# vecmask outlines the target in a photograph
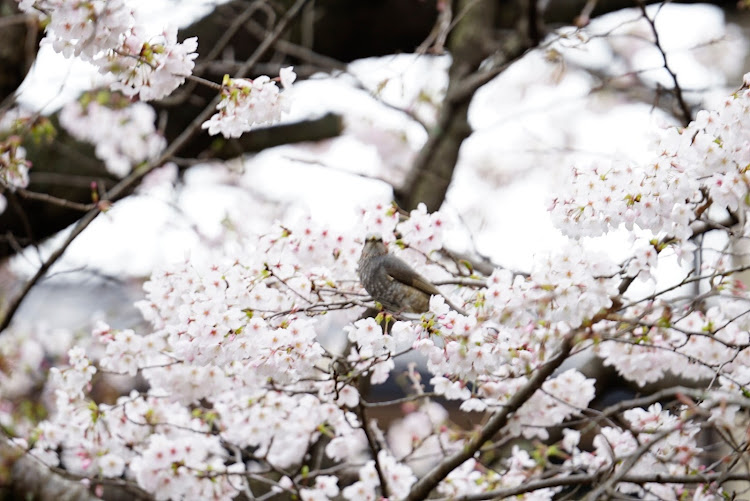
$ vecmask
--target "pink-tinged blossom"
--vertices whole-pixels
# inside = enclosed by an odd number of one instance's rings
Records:
[[[155,434],[150,437],[143,454],[134,460],[132,466],[139,486],[150,492],[154,493],[157,499],[185,499],[190,498],[231,500],[244,488],[245,483],[240,476],[216,475],[222,473],[241,473],[245,471],[244,465],[235,463],[226,467],[217,436],[195,435],[189,440],[160,434]],[[195,472],[212,472],[211,476],[196,475]]]
[[[416,469],[415,465],[424,465],[421,469],[436,462],[443,456],[443,452],[450,447],[449,440],[440,433],[441,429],[448,421],[448,412],[440,405],[434,402],[427,402],[418,409],[408,413],[402,418],[392,423],[387,433],[388,444],[395,458],[409,461],[410,466]]]
[[[416,482],[416,478],[408,466],[397,461],[385,450],[381,450],[378,454],[379,464],[389,491],[395,499],[402,499],[408,494],[410,487]],[[369,460],[359,471],[359,481],[343,489],[342,493],[345,498],[352,501],[365,500],[377,500],[380,483],[374,460]]]
[[[380,234],[383,238],[384,242],[389,242],[393,240],[393,234],[397,224],[399,223],[399,212],[392,204],[378,203],[360,208],[360,220],[361,235],[363,238],[371,234]]]
[[[595,396],[594,379],[588,379],[577,370],[571,369],[553,378],[548,379],[542,386],[542,390],[535,393],[511,418],[507,430],[514,435],[522,435],[526,438],[538,437],[542,439],[548,439],[548,427],[561,423],[569,417],[579,415],[583,409],[586,409]]]
[[[651,244],[634,250],[633,256],[629,261],[625,271],[626,275],[632,277],[637,277],[642,280],[648,280],[652,278],[651,271],[656,267],[658,260],[658,252]]]
[[[449,400],[465,400],[471,397],[471,392],[461,381],[452,381],[444,377],[437,376],[432,378],[430,382],[434,387],[435,392]]]
[[[316,477],[313,488],[305,488],[300,490],[300,496],[303,501],[327,501],[336,497],[340,491],[338,485],[338,478],[330,475],[321,475]]]
[[[408,494],[411,487],[417,480],[410,467],[407,465],[398,461],[386,450],[379,450],[378,457],[385,479],[388,489],[396,499],[402,499]]]
[[[428,213],[425,204],[420,203],[416,209],[411,211],[408,219],[398,224],[397,229],[400,233],[404,235],[404,241],[412,248],[428,255],[432,252],[443,247],[443,236],[448,224],[445,215],[439,212]]]
[[[123,457],[111,453],[97,458],[97,463],[103,477],[112,478],[119,477],[122,475],[125,468],[125,461]]]
[[[37,117],[35,114],[22,107],[14,107],[0,114],[0,132],[4,138],[0,143],[0,186],[12,191],[18,188],[26,188],[29,183],[29,170],[32,165],[30,161],[26,159],[26,149],[22,146],[24,137],[30,130],[33,132]],[[0,215],[4,211],[7,201],[0,193]]]
[[[359,392],[352,385],[346,385],[341,388],[337,390],[338,397],[336,403],[341,406],[345,406],[351,408],[356,407],[359,403]]]
[[[280,82],[285,90],[286,89],[290,88],[296,79],[297,75],[293,72],[293,67],[285,67],[280,69],[279,76]]]
[[[77,346],[68,350],[68,355],[70,367],[65,369],[61,369],[54,367],[50,369],[51,378],[55,387],[74,398],[82,398],[87,391],[87,387],[94,375],[97,371],[95,367],[86,356],[85,351],[82,347]]]
[[[281,69],[281,75],[280,79],[285,91],[281,92],[275,81],[267,76],[261,76],[252,80],[246,79],[233,79],[225,77],[221,92],[221,100],[215,108],[219,111],[202,124],[202,128],[207,129],[210,135],[222,134],[225,138],[233,138],[260,126],[274,123],[280,121],[283,112],[289,111],[289,103],[287,94],[296,76],[290,67]]]
[[[383,333],[382,327],[371,317],[359,320],[352,325],[347,327],[348,334],[348,338],[351,342],[355,343],[361,348],[367,348],[371,356],[388,351],[383,342],[384,336],[388,336]]]

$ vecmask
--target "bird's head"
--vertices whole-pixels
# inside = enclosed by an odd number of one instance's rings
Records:
[[[388,252],[386,247],[380,234],[369,234],[365,240],[362,253],[362,257],[375,257],[387,254]]]

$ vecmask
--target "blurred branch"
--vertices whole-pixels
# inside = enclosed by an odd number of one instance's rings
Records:
[[[10,470],[12,481],[10,494],[20,495],[25,499],[33,499],[41,501],[93,501],[102,499],[91,492],[94,487],[98,485],[105,487],[105,499],[113,501],[139,499],[146,500],[154,498],[133,483],[119,479],[99,479],[92,482],[81,482],[89,478],[76,475],[61,468],[49,466],[44,463],[4,437],[0,445],[0,458],[13,463]],[[8,491],[0,490],[0,498]]]
[[[380,462],[379,453],[381,449],[375,438],[373,433],[370,429],[370,424],[368,421],[366,407],[360,402],[356,410],[361,424],[361,428],[365,435],[375,464],[374,464],[381,488],[381,497],[386,498],[390,497],[388,486],[382,466]]]
[[[3,15],[0,19],[0,77],[0,96],[1,108],[5,108],[15,100],[15,93],[27,74],[36,58],[37,48],[41,35],[37,20],[32,16],[20,12],[17,3],[13,0],[0,0],[0,11]]]
[[[296,44],[287,40],[281,39],[276,41],[275,45],[275,49],[282,53],[299,59],[312,65],[320,67],[320,70],[326,71],[335,70],[345,71],[348,65],[334,58],[320,54],[305,46]],[[265,39],[268,35],[268,30],[264,28],[258,23],[250,19],[244,27],[249,33],[259,40]]]
[[[519,58],[530,46],[524,37],[515,32],[509,33],[499,48],[494,36],[494,21],[496,12],[494,3],[486,0],[462,0],[457,3],[462,15],[458,17],[448,43],[453,59],[449,72],[449,86],[436,126],[431,130],[427,140],[407,175],[405,181],[395,194],[397,202],[403,209],[412,210],[420,203],[425,203],[428,211],[435,211],[442,205],[455,169],[459,151],[464,139],[472,133],[468,120],[468,111],[471,100],[477,89],[499,73],[511,62]],[[494,51],[492,70],[476,73]]]
[[[540,43],[544,35],[544,28],[542,4],[541,0],[527,0],[527,35],[530,41],[530,44],[535,46]]]
[[[445,44],[449,33],[452,28],[452,22],[453,14],[450,0],[438,0],[438,15],[435,24],[427,38],[422,42],[415,52],[419,54],[423,54],[429,52],[436,54],[441,54],[445,52]]]
[[[395,193],[397,201],[402,208],[408,211],[416,208],[418,204],[424,202],[428,211],[437,211],[443,202],[454,171],[459,149],[464,139],[470,135],[471,129],[468,123],[468,108],[472,94],[459,101],[448,98],[458,84],[477,70],[482,62],[491,52],[492,37],[495,9],[494,3],[487,0],[459,0],[457,9],[466,11],[451,33],[448,43],[453,59],[449,72],[449,87],[436,125],[430,132],[428,138],[407,175],[403,184]]]
[[[230,74],[234,74],[238,68],[242,66],[242,62],[225,60],[207,62],[202,64],[202,68],[213,73]],[[279,62],[281,63],[272,63],[259,63],[254,66],[254,71],[260,74],[269,75],[278,75],[281,68],[289,66],[289,63]],[[317,73],[321,72],[321,68],[317,66],[308,64],[297,64],[293,66],[295,73],[300,80],[306,79]]]
[[[16,188],[14,191],[19,197],[32,200],[42,201],[46,203],[84,212],[91,210],[93,208],[93,204],[82,204],[53,196],[46,193],[39,193],[20,188]]]
[[[246,153],[259,151],[276,146],[311,141],[318,141],[339,136],[343,130],[343,120],[340,115],[333,113],[327,113],[319,118],[292,123],[257,129],[244,134],[237,139],[225,142],[217,151],[212,154],[212,158],[225,159],[231,159]]]

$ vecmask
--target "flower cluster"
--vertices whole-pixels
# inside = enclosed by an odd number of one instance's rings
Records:
[[[579,350],[592,349],[631,380],[652,380],[668,370],[696,377],[719,374],[723,397],[702,402],[712,421],[731,427],[740,407],[721,403],[750,382],[750,355],[734,347],[749,343],[742,307],[747,296],[727,278],[723,286],[737,298],[717,308],[677,315],[660,302],[626,308],[616,322],[609,317],[625,268],[574,244],[538,262],[527,277],[499,269],[477,287],[440,286],[463,302],[467,314],[451,310],[440,295],[432,298],[429,311],[416,318],[391,315],[360,319],[362,291],[356,280],[356,260],[366,233],[380,231],[391,248],[431,278],[447,275],[449,266],[432,262],[442,245],[447,218],[442,213],[428,214],[422,206],[405,218],[391,205],[379,204],[363,209],[357,229],[344,236],[306,219],[284,221],[202,261],[188,260],[156,272],[145,286],[146,298],[137,305],[153,328],[144,334],[98,324],[93,335],[102,352],[98,370],[144,377],[149,390],[121,397],[113,404],[93,403],[89,391],[95,367],[79,348],[70,352],[70,369],[53,370],[56,409],[49,419],[39,424],[31,452],[50,464],[60,464],[78,476],[124,477],[160,498],[178,499],[196,491],[202,496],[229,499],[248,487],[244,479],[270,469],[302,472],[270,482],[272,492],[290,492],[303,499],[376,499],[386,492],[394,499],[405,497],[419,476],[447,455],[466,447],[470,435],[450,424],[446,410],[424,397],[419,375],[411,368],[408,376],[416,393],[404,417],[384,432],[365,414],[370,398],[359,383],[364,379],[376,386],[395,380],[404,354],[423,354],[433,391],[447,400],[458,400],[462,412],[500,412],[531,380],[536,370],[550,362],[564,341],[574,339]],[[579,447],[576,432],[569,429],[561,447],[568,455],[562,475],[582,469],[596,475],[634,453],[633,444],[655,442],[640,460],[645,468],[656,461],[666,476],[694,469],[699,451],[690,414],[653,410],[625,413],[631,428],[603,427],[589,451]],[[505,440],[550,439],[549,429],[582,414],[595,397],[594,381],[573,367],[553,373],[513,412],[500,432]],[[439,485],[442,495],[454,496],[522,486],[526,481],[545,475],[545,461],[517,446],[501,468],[486,469],[472,458],[454,471]],[[334,465],[360,465],[357,481],[347,484],[312,463],[314,449]],[[341,354],[326,339],[327,332],[346,337],[347,347]],[[533,492],[538,499],[549,499],[559,488],[549,487]],[[654,350],[663,348],[674,358],[650,359]],[[617,488],[630,493],[641,487],[624,483]],[[380,446],[367,451],[373,435]],[[637,331],[620,326],[642,324]],[[658,366],[649,373],[643,364]]]
[[[127,175],[135,165],[153,158],[165,148],[166,140],[156,131],[155,124],[156,114],[152,107],[141,102],[125,105],[100,101],[114,101],[105,95],[92,100],[88,94],[82,100],[71,102],[64,106],[59,117],[61,125],[72,135],[80,140],[94,144],[96,156],[103,160],[108,171],[120,177]]]
[[[284,471],[266,486],[271,493],[284,491],[304,499],[405,497],[420,475],[446,455],[469,446],[471,434],[452,426],[444,410],[429,400],[413,367],[408,372],[412,387],[405,416],[384,433],[368,415],[371,400],[362,381],[378,386],[398,379],[403,356],[422,355],[433,395],[458,403],[460,412],[509,413],[497,434],[515,445],[509,457],[487,469],[476,459],[468,459],[438,486],[446,497],[517,488],[535,478],[548,478],[554,455],[556,475],[624,473],[616,488],[627,495],[673,497],[714,491],[671,483],[636,482],[635,475],[687,475],[699,467],[698,415],[707,422],[731,428],[739,422],[741,405],[724,401],[742,396],[750,382],[750,319],[745,306],[750,296],[731,275],[725,259],[706,260],[698,273],[709,273],[711,290],[722,301],[697,305],[691,300],[666,298],[660,291],[648,300],[626,303],[620,288],[658,267],[659,240],[636,249],[632,258],[619,265],[574,241],[550,255],[539,256],[528,275],[497,269],[488,277],[459,277],[440,289],[463,307],[461,312],[450,309],[443,296],[433,296],[428,311],[416,316],[384,311],[374,318],[358,318],[366,305],[355,267],[366,234],[379,232],[390,249],[433,281],[467,272],[455,263],[439,261],[449,218],[440,212],[429,214],[423,205],[406,215],[390,204],[363,207],[358,225],[347,233],[337,233],[306,218],[281,221],[258,233],[237,235],[237,242],[202,259],[190,259],[155,272],[145,286],[146,298],[137,305],[152,328],[144,334],[98,324],[93,334],[103,354],[97,364],[78,347],[69,351],[70,368],[53,370],[50,384],[55,396],[55,412],[38,426],[31,452],[78,475],[122,477],[161,498],[179,499],[188,493],[225,500],[250,487],[245,480],[255,474]],[[516,444],[531,440],[551,441],[551,427],[568,427],[589,408],[596,395],[594,381],[576,367],[559,366],[520,403],[514,398],[531,385],[540,369],[560,362],[558,354],[564,349],[596,355],[638,385],[662,379],[667,371],[691,380],[710,379],[718,390],[694,405],[625,409],[618,413],[626,426],[607,420],[596,431],[590,447],[581,446],[579,431],[568,428],[559,446],[537,445],[533,454]],[[660,207],[647,224],[645,201],[680,176],[676,165],[702,142],[670,154],[671,174],[634,172],[625,211],[635,211],[631,224],[684,238],[690,225],[679,229]],[[89,393],[96,370],[143,376],[149,389],[118,398],[114,404],[95,403]],[[692,212],[701,200],[735,211],[745,203],[698,184],[686,206]],[[357,480],[346,485],[321,462],[343,467],[358,466]],[[559,486],[535,489],[534,497],[547,500],[561,490]],[[600,212],[583,210],[579,220],[599,220]],[[727,132],[716,145],[742,142]],[[697,181],[687,176],[685,183],[706,182],[714,177],[707,174]],[[616,225],[613,214],[601,231]],[[738,145],[731,162],[739,162]]]
[[[247,79],[232,79],[225,75],[221,93],[221,100],[216,107],[219,112],[202,124],[202,128],[207,129],[210,135],[222,134],[225,138],[234,138],[261,125],[271,124],[280,120],[283,112],[288,111],[289,107],[287,92],[282,93],[274,80],[264,75],[251,80]],[[290,89],[297,76],[291,67],[281,68],[278,80],[284,90]]]
[[[26,159],[26,151],[21,144],[21,138],[18,136],[12,136],[0,142],[0,183],[12,189],[28,187],[29,180],[29,176],[28,172],[32,162]]]
[[[469,459],[460,466],[452,471],[438,487],[438,491],[449,498],[484,493],[500,488],[518,487],[529,480],[529,478],[542,472],[540,464],[531,457],[528,452],[514,445],[510,456],[506,461],[502,471],[497,471],[485,468],[474,459]],[[560,488],[543,488],[534,491],[533,496],[526,499],[550,500]]]
[[[300,496],[303,501],[327,501],[334,498],[339,495],[340,490],[337,484],[338,480],[337,477],[328,475],[320,475],[315,478],[315,482],[313,488],[304,488],[300,490]]]
[[[599,235],[622,225],[631,230],[636,226],[656,234],[669,235],[681,241],[692,236],[691,223],[702,216],[708,206],[731,211],[746,208],[750,182],[747,170],[750,154],[747,138],[750,131],[750,89],[745,86],[724,102],[719,110],[712,111],[702,110],[686,128],[666,128],[656,149],[658,154],[649,164],[635,165],[613,163],[576,168],[572,170],[571,191],[552,200],[551,212],[558,227],[571,236]]]
[[[366,443],[360,419],[354,411],[362,399],[349,375],[337,374],[337,364],[349,364],[353,373],[371,374],[373,384],[386,382],[399,351],[409,351],[418,332],[410,322],[399,322],[391,335],[372,319],[361,320],[348,329],[352,350],[347,357],[331,355],[319,339],[332,320],[348,322],[357,311],[343,310],[338,319],[328,309],[338,301],[350,301],[361,294],[355,280],[357,259],[364,234],[352,239],[313,224],[309,219],[288,222],[245,242],[246,254],[217,257],[206,262],[186,261],[155,273],[145,287],[148,296],[137,305],[154,328],[145,336],[99,323],[94,330],[94,341],[104,348],[98,365],[103,371],[131,375],[140,373],[150,385],[147,393],[134,392],[111,405],[93,403],[88,395],[95,367],[78,347],[69,353],[71,368],[54,371],[51,383],[56,393],[56,412],[39,426],[32,453],[52,464],[60,464],[77,475],[125,476],[161,498],[177,498],[190,491],[218,497],[235,495],[241,487],[240,476],[267,463],[284,469],[304,461],[310,446],[326,436],[325,454],[333,461],[346,462],[360,456]],[[416,479],[410,469],[385,450],[378,459],[390,491],[401,498]],[[443,218],[420,209],[411,214],[425,229],[414,242],[439,242]],[[384,218],[390,221],[391,236],[399,217],[390,205],[378,205],[362,213],[362,230]],[[254,452],[245,463],[232,463],[221,442]],[[300,494],[315,499],[338,488],[323,476],[316,487]],[[429,429],[422,437],[434,463],[450,441],[432,442]],[[360,489],[373,494],[378,486],[367,474],[368,466],[356,487],[348,486],[345,497]],[[425,260],[424,254],[414,251],[412,257]],[[88,439],[75,440],[79,431]]]
[[[7,430],[11,430],[19,436],[27,436],[36,424],[35,420],[41,413],[48,395],[38,391],[43,385],[51,363],[58,363],[73,343],[73,335],[65,329],[46,327],[40,324],[34,327],[23,325],[13,327],[5,331],[0,339],[0,414],[0,425]],[[36,395],[31,399],[27,399],[28,395]]]
[[[397,461],[385,451],[381,450],[378,455],[378,461],[388,490],[395,499],[402,499],[407,495],[412,484],[417,480],[409,467]],[[363,500],[374,501],[380,498],[375,489],[380,486],[380,480],[376,469],[374,460],[369,460],[359,471],[359,480],[343,489],[342,493],[345,498],[352,501]]]
[[[561,447],[570,455],[563,466],[571,471],[582,468],[592,473],[618,467],[627,459],[632,457],[636,460],[628,473],[633,476],[641,474],[670,476],[690,474],[699,464],[699,456],[703,451],[697,444],[698,424],[688,419],[689,412],[686,408],[676,413],[665,410],[657,402],[646,409],[636,408],[625,411],[622,418],[629,424],[627,429],[610,426],[603,427],[600,432],[593,440],[594,449],[590,452],[579,449],[579,443],[581,435],[579,431],[567,429]],[[648,482],[641,485],[627,482],[618,484],[618,490],[623,493],[649,499],[675,498],[687,490],[683,484]],[[645,445],[651,446],[642,453],[637,450]]]
[[[605,364],[614,366],[622,376],[642,386],[660,380],[668,372],[692,380],[714,377],[719,370],[730,380],[741,381],[743,385],[750,381],[739,361],[750,357],[748,328],[750,324],[742,306],[747,299],[744,294],[738,296],[735,301],[728,299],[703,312],[695,311],[678,314],[672,311],[670,306],[662,302],[639,308],[634,306],[628,310],[628,316],[620,318],[634,329],[623,332],[615,322],[603,322],[596,327],[597,336],[602,340],[594,350],[604,360]]]
[[[581,449],[581,431],[567,428],[563,430],[563,437],[557,445],[550,447],[540,445],[532,454],[517,446],[513,447],[509,457],[503,461],[505,469],[486,468],[472,458],[451,472],[438,488],[441,493],[449,497],[496,492],[498,497],[503,490],[550,479],[545,473],[545,463],[554,455],[564,457],[564,461],[556,463],[554,467],[562,485],[567,484],[566,477],[583,474],[599,475],[614,469],[617,473],[629,460],[634,461],[625,478],[634,478],[645,475],[652,477],[689,475],[698,468],[702,448],[696,444],[700,425],[689,420],[690,412],[685,406],[675,412],[666,411],[657,402],[646,409],[636,408],[625,411],[622,416],[627,427],[605,426],[594,438],[591,450]],[[643,482],[638,484],[626,481],[617,484],[617,490],[624,494],[636,496],[640,499],[679,499],[691,494],[693,499],[715,499],[721,496],[721,488],[707,484],[692,491],[682,483],[660,482]],[[527,499],[552,500],[562,487],[540,487],[527,494]]]
[[[64,0],[19,0],[20,10],[45,16],[47,22],[44,43],[51,45],[55,51],[69,57],[74,55],[97,66],[104,73],[111,73],[117,81],[113,86],[113,90],[119,90],[129,96],[136,96],[145,101],[159,99],[170,94],[192,73],[197,46],[197,38],[190,38],[178,44],[176,37],[176,28],[171,27],[156,35],[148,32],[136,22],[135,13],[124,0],[96,0],[84,2],[72,2]]]
[[[56,132],[54,127],[49,119],[34,113],[21,106],[15,106],[0,114],[0,186],[10,190],[27,187],[30,181],[29,176],[29,170],[33,164],[26,158],[26,151],[23,145],[26,138],[31,138],[36,144],[50,142],[54,137]],[[6,199],[0,193],[0,214],[2,214],[6,206]]]
[[[177,499],[195,496],[213,499],[232,499],[244,488],[243,476],[233,476],[233,472],[244,471],[241,465],[235,464],[221,446],[220,438],[209,433],[210,424],[192,415],[185,407],[171,403],[162,398],[144,397],[135,392],[119,398],[115,405],[95,404],[82,398],[76,391],[81,384],[87,385],[94,371],[85,359],[71,354],[72,367],[60,372],[57,378],[57,407],[55,417],[40,424],[31,453],[48,463],[55,464],[59,461],[71,474],[89,477],[117,478],[127,471],[141,487],[155,493],[158,499]],[[63,449],[58,460],[56,449]]]

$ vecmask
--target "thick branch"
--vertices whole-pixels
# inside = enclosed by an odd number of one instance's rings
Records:
[[[245,153],[260,151],[264,149],[280,145],[311,141],[318,141],[338,136],[343,132],[343,121],[340,115],[332,113],[328,113],[319,118],[254,130],[244,134],[238,139],[226,142],[212,157],[223,159],[230,159]]]
[[[414,501],[425,499],[434,488],[450,473],[475,454],[485,442],[489,440],[507,424],[512,413],[516,411],[539,389],[547,378],[566,360],[573,346],[573,338],[577,332],[573,331],[564,338],[557,354],[542,366],[537,369],[522,388],[510,398],[503,408],[492,416],[480,432],[476,435],[459,451],[442,461],[414,485],[405,500]]]
[[[475,75],[482,62],[497,48],[494,38],[496,7],[494,2],[487,0],[460,0],[456,10],[463,14],[457,21],[448,43],[453,59],[449,74],[449,87],[436,125],[430,132],[428,139],[419,154],[400,189],[396,193],[396,199],[403,209],[412,210],[420,203],[425,203],[429,212],[436,210],[442,205],[451,182],[462,143],[472,132],[468,120],[468,111],[471,100],[477,89],[497,74],[492,69]],[[504,67],[507,62],[517,59],[527,48],[516,34],[511,34],[505,41],[497,66]]]

